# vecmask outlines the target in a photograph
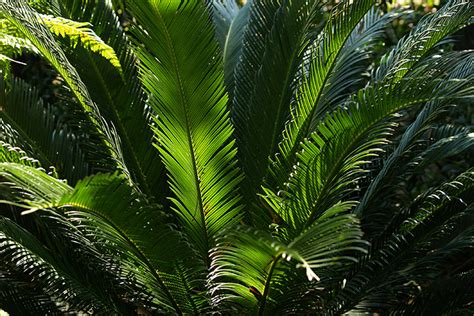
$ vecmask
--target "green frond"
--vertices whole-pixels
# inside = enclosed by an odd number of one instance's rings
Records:
[[[345,1],[335,8],[321,33],[310,48],[310,61],[308,74],[303,74],[302,84],[297,93],[296,100],[290,119],[283,132],[283,138],[279,146],[279,152],[269,170],[273,184],[281,189],[283,184],[296,160],[296,153],[301,149],[300,144],[314,129],[313,121],[327,110],[324,106],[331,94],[332,85],[337,84],[337,74],[333,72],[343,70],[338,67],[338,58],[345,53],[345,45],[349,45],[353,39],[353,32],[373,5],[373,1],[364,0],[362,1]]]
[[[113,48],[108,45],[99,37],[93,31],[90,24],[86,22],[78,22],[59,17],[55,17],[47,15],[39,15],[39,20],[47,26],[51,32],[57,36],[68,39],[72,48],[76,48],[80,44],[91,51],[100,55],[106,59],[122,74],[122,66]]]
[[[72,190],[67,184],[46,174],[43,170],[29,166],[15,163],[3,162],[0,165],[0,176],[9,181],[1,183],[0,191],[4,199],[6,195],[10,200],[3,200],[0,202],[24,208],[29,212],[33,212],[39,209],[53,206],[59,199],[63,195]]]
[[[419,170],[420,169],[434,162],[440,161],[445,158],[455,156],[467,151],[471,151],[474,145],[474,133],[463,133],[456,135],[439,140],[435,143],[429,147],[418,157],[416,157],[414,162]]]
[[[94,128],[87,122],[87,118],[77,113],[72,113],[59,104],[54,106],[45,103],[39,96],[39,91],[22,80],[16,78],[6,79],[0,78],[0,102],[3,106],[0,114],[3,124],[9,125],[15,132],[16,136],[11,137],[12,133],[7,131],[1,134],[0,139],[27,152],[30,156],[39,159],[44,168],[55,167],[62,177],[66,178],[73,183],[93,171],[103,170],[115,164],[105,155],[87,148],[96,145],[100,146],[101,142],[94,137]],[[74,124],[67,122],[72,118],[78,120]]]
[[[6,19],[0,14],[0,68],[4,73],[8,70],[11,63],[21,64],[22,66],[23,63],[16,60],[15,58],[26,52],[32,52],[38,54],[39,52],[29,40],[24,38],[18,30]]]
[[[56,16],[60,14],[61,12],[60,1],[56,0],[28,0],[28,5],[35,9],[37,12],[45,14],[50,14]]]
[[[239,13],[240,9],[236,1],[222,0],[210,0],[209,3],[215,29],[216,37],[220,45],[222,51],[225,51],[225,47],[229,37],[232,26],[236,18]]]
[[[344,207],[330,211],[320,218],[312,226],[288,243],[284,243],[264,233],[247,228],[238,229],[224,233],[215,249],[211,253],[212,260],[210,278],[214,304],[229,304],[231,309],[234,304],[252,313],[264,314],[266,310],[271,310],[274,303],[272,296],[284,296],[289,284],[285,284],[286,280],[281,281],[280,277],[284,272],[285,260],[293,267],[303,268],[308,281],[316,282],[320,280],[320,270],[324,275],[324,267],[337,266],[354,259],[353,254],[364,250],[365,245],[361,238],[362,234],[354,217],[345,213]]]
[[[448,98],[426,104],[417,116],[415,120],[406,130],[398,142],[398,146],[393,151],[385,160],[382,168],[372,181],[365,192],[354,212],[360,216],[364,216],[365,209],[370,205],[378,204],[374,200],[377,196],[377,194],[382,187],[391,178],[387,176],[395,170],[403,156],[407,153],[414,144],[430,126],[452,100]],[[469,134],[465,135],[452,138],[445,140],[438,144],[440,146],[451,144],[451,150],[440,151],[448,156],[457,153],[462,152],[469,144]],[[470,69],[474,66],[474,58],[467,58],[458,64],[448,76],[449,79],[460,78],[470,81],[474,79],[473,74],[465,70]],[[454,53],[446,56],[448,58],[453,58],[457,59],[462,53]],[[372,216],[370,222],[377,222]],[[379,215],[385,212],[377,210]],[[419,156],[418,161],[423,160]],[[435,152],[435,147],[431,150]],[[460,145],[459,149],[456,145]]]
[[[351,94],[355,92],[356,88],[361,88],[368,79],[368,70],[372,65],[368,63],[374,59],[373,55],[377,45],[384,39],[387,27],[396,19],[402,17],[405,12],[393,11],[384,14],[377,6],[373,6],[365,15],[351,33],[338,53],[337,58],[332,62],[334,63],[332,71],[330,71],[320,98],[319,103],[314,105],[315,109],[314,117],[312,121],[312,127],[320,119],[322,114],[332,110]]]
[[[30,41],[26,39],[1,32],[0,35],[0,51],[4,52],[3,56],[15,56],[20,55],[25,52],[32,52],[37,54],[39,53],[36,48],[32,45]]]
[[[374,77],[375,81],[385,80],[398,81],[411,71],[409,70],[414,66],[440,41],[450,34],[451,34],[472,22],[472,17],[474,13],[474,4],[468,0],[451,0],[439,10],[436,13],[427,15],[419,22],[414,30],[408,35],[400,40],[394,48],[381,59],[380,65],[375,72]]]
[[[236,6],[236,2],[227,0],[217,0],[213,2],[214,13],[213,17],[216,28],[216,35],[219,40],[222,50],[226,88],[229,96],[229,103],[231,103],[234,97],[235,85],[235,71],[239,62],[243,47],[243,39],[249,18],[250,11],[252,0],[249,1],[244,7],[240,9]]]
[[[92,310],[97,312],[111,310],[115,310],[113,304],[108,304],[106,295],[102,297],[91,288],[87,288],[86,283],[79,283],[75,276],[68,273],[68,267],[64,267],[44,245],[33,235],[9,219],[0,216],[0,257],[3,263],[10,264],[9,271],[17,271],[17,273],[23,274],[23,278],[29,277],[32,286],[36,287],[39,291],[52,299],[43,305],[50,304],[51,300],[57,301],[59,306],[65,307],[66,303],[72,304],[72,310]]]
[[[150,104],[158,115],[156,133],[157,147],[168,171],[174,209],[185,231],[206,262],[208,251],[214,244],[215,235],[222,229],[238,222],[242,209],[238,202],[237,186],[241,178],[234,159],[236,152],[232,138],[233,131],[226,109],[226,98],[223,81],[223,73],[218,50],[218,44],[214,40],[214,34],[207,15],[207,8],[199,2],[182,5],[177,1],[162,0],[149,2],[135,1],[129,3],[132,11],[139,24],[134,31],[141,45],[137,45],[137,52],[140,59],[143,82],[151,97]]]
[[[27,39],[23,37],[21,32],[7,19],[0,15],[0,47],[2,51],[8,51],[9,47],[14,52],[18,54],[22,53],[24,51],[32,51],[36,53],[38,52],[32,43]]]
[[[453,230],[459,222],[456,217],[462,217],[473,213],[469,206],[472,202],[472,191],[474,183],[473,170],[468,170],[455,179],[444,184],[438,188],[427,192],[416,201],[395,220],[385,234],[377,238],[366,258],[361,258],[361,265],[357,266],[355,272],[348,280],[344,288],[338,291],[327,307],[333,306],[332,313],[339,314],[353,309],[366,311],[381,312],[393,309],[402,300],[410,301],[410,295],[416,295],[413,291],[418,286],[424,287],[427,282],[431,282],[437,279],[447,268],[458,254],[473,248],[472,230],[469,226],[464,232],[452,235]]]
[[[400,110],[416,104],[444,98],[462,98],[472,94],[472,87],[469,80],[446,78],[446,72],[454,65],[462,63],[462,59],[453,59],[434,68],[427,69],[425,74],[422,66],[417,76],[403,80],[392,86],[371,86],[359,91],[343,109],[336,110],[321,121],[316,130],[302,145],[303,149],[298,156],[299,162],[290,175],[287,186],[278,192],[270,193],[266,190],[270,200],[279,200],[274,210],[285,222],[298,231],[313,221],[322,212],[340,201],[344,201],[349,193],[357,189],[357,182],[365,173],[363,166],[381,151],[381,146],[387,143],[387,136],[390,135],[393,123],[389,120],[390,116]],[[306,212],[303,214],[294,214],[293,202],[300,206],[297,210]],[[470,59],[470,54],[466,53],[463,58]]]
[[[267,2],[255,1],[248,3],[250,16],[243,37],[243,46],[240,61],[235,69],[235,85],[234,98],[231,104],[236,131],[236,136],[239,149],[239,160],[246,176],[244,184],[244,193],[248,204],[255,203],[255,197],[258,192],[268,165],[268,157],[274,153],[280,140],[280,136],[290,111],[290,103],[294,95],[295,76],[303,57],[303,52],[310,42],[310,35],[322,20],[321,1],[296,1],[279,1]],[[255,129],[260,130],[256,135]]]
[[[112,122],[121,141],[121,146],[124,160],[133,180],[144,193],[154,196],[161,204],[168,204],[165,199],[167,192],[163,166],[158,153],[153,147],[152,142],[153,134],[150,128],[153,124],[149,107],[146,103],[146,97],[138,73],[137,59],[130,43],[109,0],[97,2],[90,2],[84,6],[76,1],[61,1],[62,12],[66,18],[79,21],[89,21],[94,32],[106,43],[114,49],[123,68],[123,75],[119,76],[115,69],[103,58],[80,47],[73,50],[65,50],[67,57],[77,70],[83,81],[88,86],[91,97],[96,103],[105,119]]]
[[[185,314],[207,314],[212,313],[212,307],[209,302],[209,295],[202,285],[206,283],[206,279],[208,272],[207,268],[202,266],[201,262],[190,262],[186,259],[175,264],[174,269],[168,273],[163,273],[161,274],[165,283],[168,287],[173,296],[179,304],[181,311]]]
[[[32,285],[31,278],[20,273],[14,273],[9,269],[5,269],[5,265],[0,266],[0,315],[4,316],[13,315],[16,313],[24,315],[37,314],[60,315],[60,310],[53,300],[48,295],[44,293],[43,289],[39,286]]]
[[[474,246],[474,170],[471,166],[474,137],[471,121],[474,86],[474,52],[449,37],[473,22],[474,7],[470,0],[449,0],[414,26],[401,23],[418,19],[419,11],[408,17],[374,0],[309,1],[305,0],[0,0],[0,309],[15,315],[113,314],[122,315],[240,315],[440,314],[447,313],[472,314],[472,274]],[[412,29],[397,43],[398,35]]]
[[[179,241],[179,237],[166,221],[166,217],[157,210],[147,205],[144,201],[137,198],[123,176],[118,176],[101,174],[88,178],[79,182],[74,189],[66,184],[47,175],[43,172],[33,168],[9,163],[0,163],[0,175],[7,180],[3,185],[12,190],[16,190],[23,195],[16,195],[20,201],[1,201],[5,203],[25,208],[22,215],[49,209],[58,209],[64,212],[69,221],[77,222],[79,227],[93,242],[97,242],[97,246],[104,253],[112,257],[125,257],[129,259],[122,267],[123,276],[131,273],[135,275],[136,281],[151,296],[150,301],[157,307],[176,311],[180,309],[160,276],[160,271],[169,271],[171,263],[186,253],[186,247]],[[141,220],[145,217],[149,218],[145,226]],[[142,267],[137,271],[136,266]]]
[[[20,148],[13,146],[0,140],[0,162],[5,162],[16,163],[36,168],[36,169],[41,168],[41,166],[38,160],[28,156],[27,153]]]
[[[63,51],[54,40],[51,33],[38,20],[38,15],[19,0],[9,0],[0,2],[0,10],[10,22],[14,24],[31,42],[52,65],[65,80],[68,85],[88,116],[91,122],[101,136],[104,144],[108,150],[109,154],[113,157],[119,169],[123,170],[125,174],[129,174],[123,160],[122,154],[120,148],[120,142],[116,134],[114,129],[110,127],[100,114],[99,110],[96,105],[91,99],[86,87],[80,78],[75,68],[71,66]]]
[[[157,209],[147,205],[144,201],[134,195],[132,188],[126,182],[124,177],[100,174],[79,182],[71,193],[62,196],[55,206],[64,209],[69,219],[79,223],[79,227],[96,242],[99,249],[114,256],[124,256],[128,258],[124,268],[126,273],[136,273],[137,282],[143,286],[150,294],[152,303],[166,310],[178,312],[180,309],[160,274],[163,269],[168,270],[173,261],[185,254],[186,248],[180,244],[179,237],[168,223],[166,217]],[[93,233],[99,228],[101,233]],[[143,218],[147,218],[147,222],[143,223]],[[136,266],[142,267],[136,272]],[[102,242],[107,241],[108,245]]]

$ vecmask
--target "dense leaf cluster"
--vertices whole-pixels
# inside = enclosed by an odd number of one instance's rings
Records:
[[[393,47],[384,48],[386,31],[405,11],[388,11],[375,0],[340,1],[306,0],[250,0],[242,6],[231,0],[193,1],[163,0],[94,1],[84,0],[0,0],[0,308],[14,315],[99,314],[244,314],[255,315],[305,314],[337,315],[348,312],[408,314],[473,313],[473,222],[474,170],[470,161],[474,140],[471,126],[457,122],[454,111],[443,120],[443,115],[455,107],[461,113],[473,103],[474,52],[451,50],[450,36],[473,22],[474,4],[468,0],[452,0],[422,20]],[[43,73],[52,74],[45,87],[17,70],[39,57]],[[449,161],[451,178],[422,176]],[[117,8],[127,16],[127,31],[116,12]]]

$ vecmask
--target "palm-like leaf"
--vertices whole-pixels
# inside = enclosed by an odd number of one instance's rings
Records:
[[[282,168],[283,170],[272,171],[278,180],[279,175],[283,173],[284,177],[288,174],[288,170],[295,162],[295,155],[299,148],[300,142],[310,134],[313,120],[315,116],[319,116],[326,111],[323,105],[325,102],[321,100],[326,84],[337,84],[337,79],[331,78],[333,69],[340,70],[345,70],[336,68],[339,54],[343,54],[343,49],[346,43],[359,22],[369,10],[372,6],[373,1],[359,1],[351,3],[348,1],[341,4],[341,7],[336,9],[331,18],[316,41],[311,51],[311,63],[309,66],[309,71],[308,78],[304,78],[300,91],[296,97],[297,102],[293,113],[291,122],[285,127],[282,143],[280,145],[280,155],[275,169]]]
[[[88,87],[92,98],[97,104],[104,118],[111,121],[116,128],[121,141],[123,156],[132,177],[142,191],[155,197],[162,203],[166,203],[164,186],[166,182],[163,176],[163,167],[157,152],[152,149],[152,133],[148,127],[151,123],[150,113],[138,74],[137,59],[130,46],[130,42],[125,34],[113,9],[110,1],[89,2],[84,9],[78,1],[62,1],[58,4],[64,17],[70,19],[90,21],[96,34],[115,50],[123,70],[123,76],[119,76],[116,70],[102,58],[92,53],[87,49],[78,48],[73,51],[66,50],[67,57],[76,68],[82,79]]]
[[[0,99],[3,105],[3,110],[0,114],[5,126],[10,126],[13,130],[3,132],[1,136],[3,141],[27,151],[29,155],[38,159],[44,168],[54,167],[59,174],[73,183],[86,176],[91,172],[104,171],[110,171],[114,164],[108,155],[95,152],[89,149],[101,144],[100,138],[94,135],[94,130],[86,116],[76,111],[68,111],[66,106],[60,103],[53,105],[46,104],[39,96],[39,91],[22,80],[15,78],[5,79],[0,77]],[[72,116],[77,122],[73,125],[68,123]],[[27,112],[28,116],[23,114]]]
[[[99,227],[100,233],[93,238],[98,241],[106,240],[113,245],[98,243],[102,250],[113,256],[125,256],[129,258],[122,267],[124,275],[131,274],[136,274],[136,281],[148,291],[153,298],[151,303],[161,308],[174,310],[179,308],[160,275],[161,267],[168,267],[163,271],[167,272],[175,259],[174,255],[179,237],[165,221],[165,217],[157,210],[149,207],[143,202],[137,202],[132,190],[123,177],[104,175],[98,175],[79,182],[74,189],[36,169],[15,164],[2,163],[0,167],[1,176],[9,180],[5,185],[24,194],[27,198],[21,198],[16,202],[8,202],[26,209],[23,214],[49,209],[64,209],[69,220],[79,222],[79,228],[89,235]],[[145,216],[149,217],[148,223],[144,226],[141,220]],[[156,243],[156,238],[149,238],[150,234],[154,234],[162,240]],[[116,199],[110,199],[111,194],[122,201],[118,205]],[[137,265],[145,268],[136,272],[135,268]],[[138,221],[134,223],[130,220],[134,218]],[[41,186],[35,189],[35,183]],[[162,247],[173,247],[168,249]]]
[[[405,153],[430,125],[451,100],[448,98],[427,104],[420,112],[414,122],[410,125],[402,136],[397,147],[386,160],[384,165],[377,176],[375,177],[362,198],[360,203],[355,211],[356,214],[362,214],[364,209],[371,200],[379,190],[384,179],[388,179],[387,174],[394,168]],[[461,78],[469,82],[473,80],[472,75],[468,70],[474,65],[472,57],[468,57],[454,69],[449,76],[451,79],[456,78]],[[428,152],[422,155],[429,155],[429,152],[436,153],[436,147],[461,139],[454,146],[456,149],[462,151],[465,146],[469,146],[469,136],[467,132],[464,132],[464,138],[461,132],[459,137],[446,140],[440,140],[441,143],[435,144],[433,149],[427,149]],[[444,154],[450,155],[449,151],[444,151]],[[427,158],[424,163],[427,164],[429,160]],[[421,163],[419,167],[423,164]]]
[[[39,17],[41,22],[47,26],[53,34],[63,37],[67,37],[70,41],[73,48],[75,48],[80,43],[85,47],[91,51],[99,54],[106,59],[121,72],[122,72],[121,64],[112,48],[106,44],[89,28],[89,24],[84,22],[77,22],[62,18],[54,17],[46,15],[40,15]]]
[[[200,251],[203,258],[207,258],[208,251],[214,244],[216,232],[237,222],[241,214],[241,207],[237,205],[238,197],[235,191],[240,178],[239,173],[235,166],[235,150],[231,136],[233,131],[226,109],[226,102],[220,58],[218,54],[218,46],[214,39],[213,30],[207,16],[207,11],[204,5],[197,3],[182,5],[176,1],[165,1],[146,2],[136,1],[131,3],[132,12],[137,16],[139,25],[135,33],[145,47],[138,47],[144,85],[152,95],[151,106],[158,112],[156,135],[157,145],[169,174],[174,207],[189,237]],[[140,31],[140,27],[144,27],[147,31]]]
[[[216,28],[216,35],[219,41],[222,51],[225,79],[230,102],[232,102],[235,88],[235,71],[240,59],[242,53],[243,45],[242,41],[244,36],[249,18],[250,10],[252,5],[250,0],[242,9],[238,9],[236,2],[224,0],[217,0],[212,1],[213,17]]]
[[[469,194],[472,190],[473,181],[472,170],[461,174],[456,180],[444,184],[436,190],[428,192],[411,206],[398,220],[402,225],[392,224],[392,232],[388,231],[386,239],[377,239],[381,244],[375,246],[368,256],[365,263],[355,275],[351,277],[344,289],[340,290],[332,301],[336,314],[354,308],[368,310],[380,310],[393,308],[392,304],[397,304],[397,300],[387,301],[388,296],[393,295],[392,288],[398,287],[407,291],[398,291],[403,294],[408,292],[411,286],[436,279],[439,274],[443,272],[443,260],[449,261],[449,257],[454,255],[462,248],[472,248],[472,230],[468,229],[457,237],[448,237],[446,243],[440,247],[435,241],[451,234],[450,221],[453,215],[464,216],[470,212],[469,204],[473,202]],[[422,269],[430,268],[430,272],[421,273]],[[355,302],[360,302],[358,306],[349,306]],[[399,301],[410,298],[398,297]],[[441,265],[434,265],[437,261]],[[411,279],[414,283],[410,284]]]
[[[388,54],[382,58],[381,63],[375,74],[375,80],[381,80],[386,79],[397,81],[404,77],[415,64],[432,48],[440,41],[448,35],[458,30],[468,23],[474,12],[474,6],[470,1],[464,0],[449,1],[442,9],[431,15],[426,16],[410,34],[404,38],[400,40],[396,47]]]
[[[119,141],[115,135],[115,131],[109,128],[100,114],[99,110],[92,100],[84,84],[81,80],[75,69],[71,66],[64,53],[53,39],[51,34],[37,19],[37,13],[33,11],[23,3],[15,0],[3,1],[0,4],[0,9],[7,14],[6,17],[23,33],[42,54],[57,70],[63,77],[82,106],[86,113],[90,114],[90,119],[103,139],[104,143],[107,147],[111,156],[116,160],[118,166],[125,171],[127,170],[122,158],[121,151],[119,148]]]
[[[472,308],[472,297],[459,291],[472,283],[473,217],[472,127],[455,120],[473,99],[473,52],[451,50],[444,38],[472,21],[473,7],[468,0],[452,0],[428,17],[391,49],[382,48],[381,40],[399,12],[382,13],[375,1],[342,1],[337,5],[323,1],[278,0],[250,1],[241,7],[232,0],[189,1],[167,0],[91,1],[71,0],[0,1],[0,65],[0,308],[15,314],[254,314],[431,313],[428,302],[438,311],[464,312]],[[33,55],[42,69],[53,75],[57,95],[44,96],[50,82],[41,82],[12,64],[15,57],[28,64]]]
[[[464,85],[458,85],[459,81],[444,81],[445,85],[440,87],[438,82],[432,76],[425,76],[423,80],[414,82],[407,80],[402,81],[392,87],[392,92],[386,87],[373,86],[362,90],[352,99],[353,105],[349,110],[343,109],[337,110],[320,123],[310,139],[304,142],[303,149],[299,157],[300,163],[290,176],[287,189],[273,193],[267,189],[268,198],[276,213],[293,229],[299,231],[314,220],[320,214],[339,201],[346,199],[346,195],[350,188],[365,172],[361,167],[380,150],[380,146],[387,142],[387,137],[390,133],[392,123],[386,120],[389,116],[399,110],[417,103],[422,100],[426,102],[437,98],[433,91],[435,87],[441,92],[443,87],[451,93],[439,95],[440,99],[448,95],[462,97],[470,94],[470,81],[464,81]],[[450,65],[444,65],[439,71],[439,76],[443,77],[444,71]],[[301,206],[295,208],[294,203]],[[285,200],[290,201],[286,205]]]
[[[350,215],[340,215],[348,209],[343,206],[336,207],[321,217],[308,229],[287,244],[281,242],[268,235],[252,230],[228,233],[220,240],[218,246],[213,250],[210,276],[215,305],[228,302],[239,305],[253,313],[264,314],[268,304],[272,301],[272,289],[282,285],[287,285],[280,275],[285,273],[282,262],[295,260],[297,268],[304,268],[309,281],[320,281],[318,269],[328,266],[334,266],[342,263],[346,260],[354,260],[350,253],[364,250],[364,246],[360,240],[361,232],[356,224],[355,218]]]
[[[319,1],[310,2],[297,0],[281,2],[275,1],[263,2],[255,1],[249,3],[250,16],[243,39],[242,57],[235,70],[235,85],[234,98],[231,104],[235,123],[237,139],[239,146],[239,159],[246,177],[244,194],[249,203],[253,201],[255,192],[259,191],[268,163],[268,157],[275,151],[282,130],[290,110],[289,105],[293,95],[295,74],[302,59],[304,51],[310,40],[310,34],[318,23],[321,17]],[[260,127],[260,132],[255,134],[254,129]]]

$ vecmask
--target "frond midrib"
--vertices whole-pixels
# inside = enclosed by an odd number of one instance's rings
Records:
[[[265,281],[264,290],[259,308],[258,314],[259,316],[263,316],[265,313],[265,309],[267,300],[269,293],[274,270],[282,257],[284,252],[279,252],[273,259],[267,276]]]
[[[151,194],[151,191],[146,180],[146,177],[140,164],[137,156],[133,148],[131,141],[125,128],[123,124],[120,116],[114,104],[113,99],[107,86],[105,83],[104,78],[102,74],[97,67],[96,63],[95,63],[89,50],[86,50],[86,54],[100,83],[102,90],[105,94],[109,107],[112,111],[114,119],[115,124],[118,128],[121,139],[125,144],[127,148],[126,151],[131,157],[131,162],[133,165],[135,171],[136,169],[135,175],[139,177],[140,185],[141,183],[146,194]]]
[[[189,119],[189,114],[186,106],[189,104],[180,73],[180,69],[178,61],[176,57],[176,50],[167,26],[161,13],[160,10],[155,10],[159,18],[159,22],[161,25],[166,37],[166,43],[171,52],[171,59],[175,72],[179,87],[180,95],[182,102],[181,104],[185,118],[186,132],[193,170],[194,177],[193,178],[197,192],[196,193],[198,201],[199,212],[203,229],[203,233],[205,240],[205,245],[206,249],[209,249],[209,234],[208,236],[206,221],[201,189],[200,185],[198,168],[196,162],[193,138],[190,128]],[[205,256],[207,267],[210,264],[209,257]]]
[[[390,115],[402,109],[410,106],[415,104],[427,102],[431,99],[428,98],[407,102],[400,104],[398,107],[391,109],[382,115],[378,116],[373,121],[365,123],[363,129],[358,129],[355,135],[351,138],[352,140],[348,145],[343,153],[339,156],[337,160],[332,166],[331,170],[327,179],[332,180],[337,173],[340,169],[340,167],[348,153],[352,151],[354,145],[361,141],[362,138],[368,130],[369,130],[376,124]],[[315,208],[312,209],[309,217],[301,231],[302,231],[308,227],[313,219],[318,210],[317,206],[321,198],[328,189],[328,185],[324,185],[323,189],[320,194],[317,200],[311,205]]]
[[[183,315],[176,301],[169,291],[167,287],[157,271],[153,265],[150,261],[148,257],[123,230],[119,227],[111,220],[101,212],[93,208],[87,206],[81,203],[73,202],[67,202],[67,203],[55,205],[53,206],[62,208],[69,207],[77,208],[90,213],[94,214],[105,221],[115,230],[119,233],[121,237],[125,239],[132,248],[138,254],[140,259],[141,259],[158,283],[165,294],[171,302],[176,311],[179,315]]]
[[[332,72],[337,64],[338,59],[347,41],[350,37],[352,32],[359,24],[364,18],[364,14],[355,24],[355,27],[350,30],[347,34],[336,53],[337,54],[331,54],[333,58],[329,67],[326,74],[323,79],[315,101],[311,110],[307,117],[300,128],[293,145],[291,151],[287,154],[291,158],[289,166],[293,165],[293,163],[296,158],[297,148],[300,140],[307,136],[310,132],[311,128],[311,122],[314,118],[315,113],[318,107],[320,101],[322,97],[327,82],[331,76]]]

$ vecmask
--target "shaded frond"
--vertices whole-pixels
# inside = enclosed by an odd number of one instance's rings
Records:
[[[344,46],[351,41],[354,30],[373,5],[373,0],[353,1],[345,1],[335,8],[323,30],[310,49],[311,58],[309,66],[308,74],[303,74],[302,84],[298,91],[291,119],[283,131],[283,138],[279,146],[279,152],[269,171],[273,181],[273,185],[281,188],[296,160],[296,154],[300,149],[300,144],[314,129],[312,123],[316,116],[320,116],[326,110],[321,108],[331,95],[323,97],[323,93],[331,93],[325,90],[335,88],[325,86],[337,84],[334,71],[338,70],[338,58],[345,53]]]
[[[468,289],[474,288],[474,271],[470,270],[469,272],[461,273],[457,275],[439,278],[435,280],[425,287],[420,295],[405,304],[401,304],[395,308],[394,315],[436,314],[440,313],[466,315],[474,313],[474,309],[472,305],[472,294]]]
[[[472,192],[474,184],[473,170],[468,170],[455,179],[444,184],[438,188],[430,190],[418,199],[395,220],[384,236],[378,238],[366,258],[361,260],[362,265],[356,266],[356,272],[348,280],[346,286],[337,293],[328,306],[333,306],[336,314],[354,309],[359,310],[384,312],[391,309],[401,301],[410,299],[410,295],[415,295],[416,286],[423,286],[427,282],[431,282],[444,272],[450,262],[460,253],[474,247],[472,236],[472,227],[453,237],[452,233],[456,226],[456,217],[463,216],[472,212],[469,206],[472,202]]]
[[[217,246],[211,253],[212,260],[210,278],[214,304],[229,303],[231,308],[235,304],[255,313],[263,314],[266,308],[270,309],[273,304],[272,295],[284,295],[286,280],[282,277],[284,261],[288,261],[294,268],[296,261],[296,268],[303,268],[306,273],[306,279],[315,283],[320,280],[319,272],[324,271],[324,267],[340,265],[354,259],[352,254],[364,250],[365,245],[361,238],[362,234],[354,217],[345,213],[346,209],[340,208],[326,213],[315,222],[312,226],[288,243],[284,243],[264,233],[244,228],[224,233]],[[275,291],[283,293],[272,293]]]
[[[92,98],[96,103],[105,119],[111,121],[120,137],[124,160],[133,180],[144,193],[154,196],[162,204],[168,204],[165,199],[167,192],[164,168],[157,151],[153,148],[152,141],[153,134],[150,128],[153,114],[146,102],[147,97],[143,89],[138,72],[137,60],[131,44],[121,25],[118,17],[114,11],[110,0],[84,3],[70,0],[60,2],[61,12],[64,17],[77,21],[88,21],[97,36],[114,49],[121,64],[123,71],[122,76],[102,57],[92,53],[87,49],[77,48],[73,50],[65,50],[67,57],[74,66],[89,89]]]
[[[16,270],[18,273],[23,274],[23,278],[29,276],[32,287],[37,287],[40,292],[50,298],[49,302],[46,300],[45,304],[40,304],[47,307],[53,299],[60,304],[57,305],[65,307],[66,303],[71,304],[71,310],[91,310],[97,312],[116,309],[108,300],[107,296],[100,293],[95,292],[94,288],[88,288],[87,283],[81,283],[75,276],[70,274],[67,266],[62,266],[62,262],[58,261],[50,251],[33,235],[9,219],[0,216],[0,257],[3,263],[10,263],[9,270]]]
[[[49,209],[62,209],[69,221],[77,222],[79,227],[93,242],[97,242],[97,247],[112,257],[124,256],[129,259],[122,262],[122,276],[134,275],[136,281],[149,296],[154,308],[159,308],[178,311],[180,309],[159,274],[162,267],[167,272],[173,264],[173,260],[185,254],[185,245],[180,246],[179,237],[167,222],[166,217],[157,210],[149,206],[135,195],[123,176],[107,175],[101,174],[88,178],[79,182],[74,189],[66,184],[47,175],[43,172],[33,168],[9,163],[0,163],[0,175],[7,180],[2,186],[21,192],[17,195],[18,201],[9,200],[1,202],[25,208],[22,215]],[[145,217],[149,218],[145,225],[141,220]],[[137,271],[137,265],[144,268]]]
[[[236,1],[228,0],[210,0],[209,3],[214,24],[216,36],[219,43],[222,51],[226,51],[225,50],[226,43],[230,34],[230,30],[235,19],[238,14],[240,9]]]
[[[2,269],[5,267],[0,267],[0,315],[2,311],[4,311],[10,314],[18,313],[23,315],[36,314],[61,315],[61,312],[56,303],[46,294],[40,286],[32,285],[31,279],[26,276],[22,276]]]
[[[374,203],[373,199],[377,194],[384,184],[384,181],[388,181],[390,172],[393,172],[404,155],[413,146],[415,141],[428,129],[433,122],[441,113],[452,100],[448,98],[426,104],[417,116],[415,120],[406,130],[398,142],[398,145],[389,156],[385,159],[384,164],[379,173],[375,176],[365,192],[360,202],[355,211],[359,216],[364,216],[365,208],[370,204]],[[455,67],[447,78],[453,79],[458,78],[473,82],[474,75],[470,70],[474,65],[474,60],[471,55],[466,58]],[[448,156],[456,152],[456,150],[463,151],[468,144],[469,135],[461,136],[462,140],[450,148],[455,152],[445,151],[440,151]],[[446,56],[447,58],[456,59],[462,54],[453,53]],[[437,145],[441,146],[447,142],[454,145],[455,139],[450,138],[450,141],[445,140]],[[372,218],[370,222],[378,222]],[[384,212],[378,211],[378,215]],[[455,145],[462,145],[459,148]],[[441,88],[444,83],[440,83]],[[436,151],[433,147],[432,152]]]
[[[102,138],[104,144],[120,169],[129,174],[123,160],[122,154],[120,148],[120,142],[114,130],[107,123],[100,114],[99,110],[92,100],[85,85],[81,80],[76,70],[71,65],[63,52],[59,46],[54,40],[51,33],[38,20],[37,13],[33,11],[22,2],[17,0],[9,0],[0,2],[0,10],[24,35],[56,69],[66,82],[81,105],[99,134]]]
[[[114,163],[105,153],[95,151],[94,146],[101,146],[101,141],[94,133],[94,128],[83,114],[69,110],[63,104],[52,105],[46,104],[39,96],[39,91],[20,79],[14,78],[7,80],[0,78],[0,99],[3,106],[0,116],[5,124],[9,124],[18,135],[12,139],[8,136],[8,132],[2,133],[0,139],[24,150],[31,156],[39,159],[45,168],[55,167],[63,178],[67,178],[72,183],[94,171],[103,171],[113,169]],[[70,122],[73,117],[75,122]]]
[[[416,63],[420,61],[424,55],[440,41],[448,35],[453,33],[472,21],[471,19],[474,13],[474,4],[468,0],[451,0],[436,13],[427,15],[419,22],[413,31],[405,37],[401,39],[395,47],[381,59],[380,65],[376,70],[374,76],[374,80],[378,81],[383,80],[390,80],[397,81],[404,77]]]
[[[235,84],[235,71],[241,57],[243,46],[243,39],[249,18],[250,11],[252,0],[249,1],[243,8],[239,9],[238,8],[235,1],[229,0],[214,0],[213,5],[214,13],[213,17],[216,28],[216,36],[218,37],[222,50],[226,88],[229,96],[229,103],[231,103],[234,98]]]
[[[250,16],[243,37],[243,46],[240,60],[235,71],[235,85],[234,98],[232,102],[233,119],[236,127],[236,136],[239,147],[239,159],[246,177],[244,183],[244,194],[248,204],[255,203],[255,194],[258,193],[268,165],[268,159],[275,151],[280,140],[280,136],[290,111],[290,103],[294,93],[295,75],[303,57],[303,53],[310,41],[310,35],[321,21],[322,17],[320,1],[313,1],[296,0],[292,1],[273,1],[267,2],[253,1],[248,4]]]

